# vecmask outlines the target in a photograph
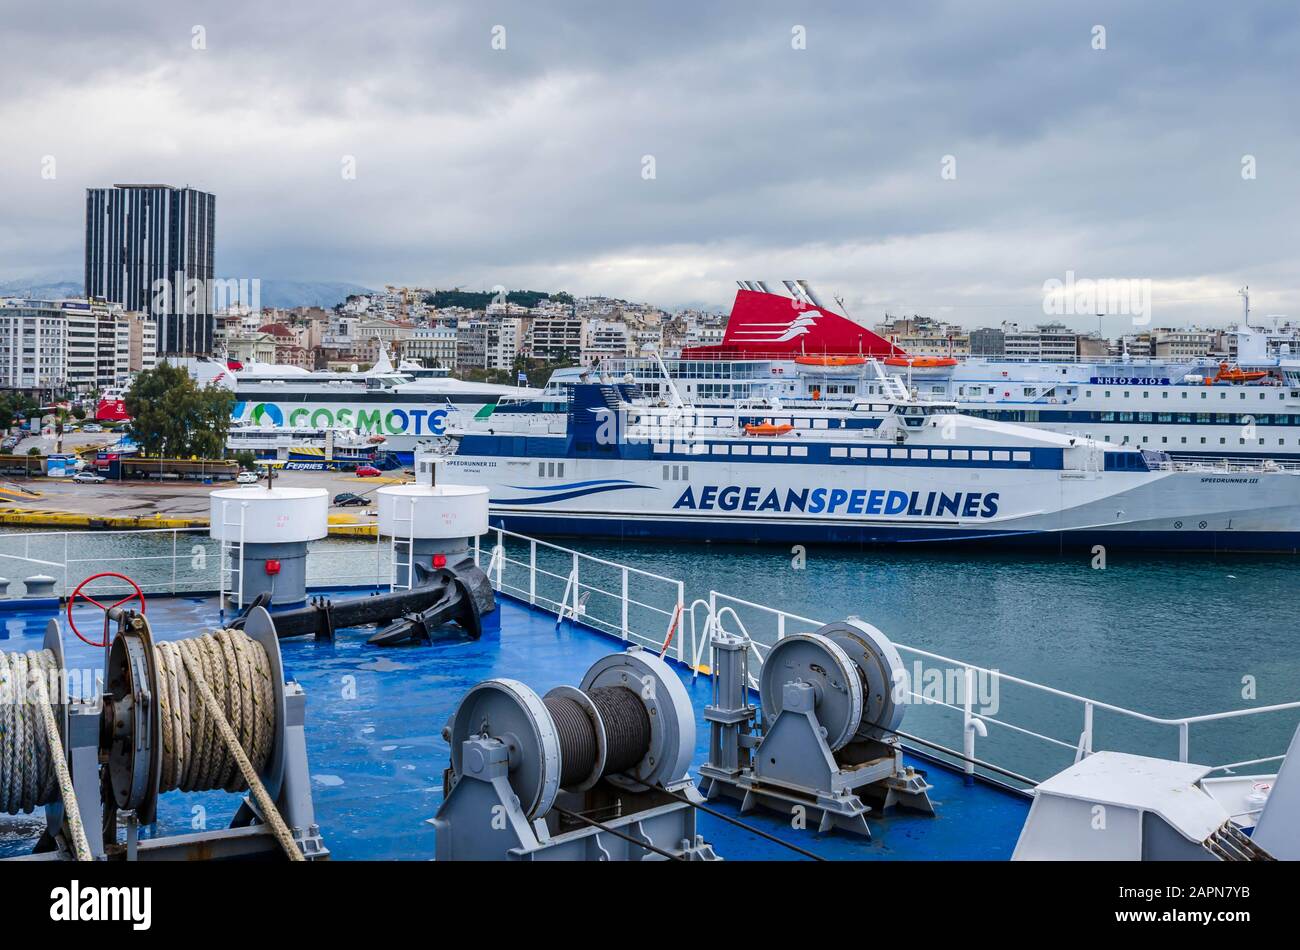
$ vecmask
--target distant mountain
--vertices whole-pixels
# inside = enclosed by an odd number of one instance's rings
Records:
[[[351,294],[371,294],[375,292],[360,285],[343,282],[311,282],[265,279],[260,284],[260,305],[265,308],[283,308],[315,306],[329,309],[342,302]],[[56,299],[82,296],[84,286],[80,280],[43,280],[21,279],[0,282],[0,297],[18,297],[34,299]]]
[[[18,297],[32,299],[57,299],[80,296],[83,290],[82,281],[57,281],[24,279],[22,280],[0,281],[0,297]]]
[[[265,308],[283,308],[315,306],[329,309],[342,302],[350,295],[376,293],[363,286],[345,282],[305,282],[269,279],[263,279],[260,286],[261,306]]]

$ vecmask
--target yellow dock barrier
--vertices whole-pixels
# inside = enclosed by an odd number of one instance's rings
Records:
[[[165,528],[207,528],[210,520],[203,516],[166,516],[157,514],[145,516],[127,516],[93,515],[84,513],[11,507],[0,507],[0,526],[61,529],[66,530],[143,530]],[[329,536],[375,538],[378,527],[372,522],[363,522],[349,514],[331,514],[329,518]]]

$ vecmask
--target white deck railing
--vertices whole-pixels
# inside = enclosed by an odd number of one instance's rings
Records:
[[[475,561],[482,566],[482,544],[491,544],[486,571],[495,588],[557,615],[557,625],[568,618],[661,653],[669,653],[683,663],[693,654],[693,647],[686,645],[683,628],[684,582],[498,528],[475,541]]]
[[[1158,717],[1007,674],[999,671],[892,641],[907,665],[909,659],[937,664],[933,669],[954,671],[961,686],[953,697],[916,692],[918,684],[909,678],[908,700],[917,707],[946,710],[954,721],[935,730],[933,735],[919,734],[904,717],[904,728],[933,748],[953,755],[968,774],[975,772],[977,759],[1004,775],[1014,775],[1031,784],[1059,771],[1055,768],[1033,777],[1010,770],[1021,762],[1043,761],[1044,755],[1023,755],[1025,748],[1056,750],[1071,755],[1074,761],[1101,749],[1161,754],[1150,742],[1176,736],[1178,761],[1190,762],[1192,727],[1290,712],[1281,744],[1284,751],[1300,716],[1300,701],[1178,718]],[[715,630],[738,635],[750,641],[750,687],[757,688],[757,675],[772,644],[790,634],[815,631],[824,622],[713,591],[707,600],[695,600],[688,615],[688,638],[693,648],[691,665],[697,670],[713,668],[708,639]],[[981,677],[996,686],[999,714],[1007,697],[1003,687],[1012,687],[1065,706],[1069,713],[1045,709],[1041,701],[1033,711],[1037,728],[1011,721],[1009,716],[980,711],[974,682]],[[1214,765],[1212,771],[1228,771],[1282,761],[1282,753]],[[1115,717],[1120,727],[1113,741],[1098,742],[1096,723],[1099,712]],[[1055,735],[1039,731],[1041,717],[1078,725],[1078,731]],[[993,741],[1002,735],[1018,741],[1021,755],[1003,755]],[[946,734],[950,737],[955,726],[961,749],[940,744]],[[704,627],[697,632],[696,613],[702,606],[705,611]],[[1153,735],[1134,734],[1138,723]]]

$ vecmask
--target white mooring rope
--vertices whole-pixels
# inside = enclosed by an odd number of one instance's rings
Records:
[[[48,650],[0,654],[0,812],[11,814],[30,813],[37,807],[51,804],[61,797],[76,859],[89,862],[92,858],[49,694],[49,679],[58,675],[54,654]]]
[[[159,790],[252,792],[263,816],[290,860],[306,860],[258,775],[271,757],[277,726],[271,667],[265,649],[240,630],[222,630],[192,638],[155,643],[162,750]],[[91,858],[45,683],[56,665],[51,651],[31,652],[0,655],[0,800],[0,813],[27,813],[62,797],[76,855],[83,861]]]
[[[306,860],[258,775],[270,757],[276,730],[274,692],[269,659],[264,648],[240,630],[222,630],[190,639],[156,643],[163,754],[159,792],[171,790],[196,791],[219,789],[234,792],[250,789],[267,823],[290,860]]]

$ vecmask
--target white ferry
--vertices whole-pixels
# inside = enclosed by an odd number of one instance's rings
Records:
[[[258,460],[281,462],[284,468],[295,470],[319,470],[349,468],[364,464],[375,465],[382,468],[397,467],[397,461],[387,458],[385,438],[381,436],[369,436],[354,430],[305,426],[237,425],[228,430],[226,448],[233,453],[251,451]]]
[[[876,360],[905,383],[914,395],[955,402],[963,414],[1182,456],[1300,460],[1300,358],[1251,324],[1246,294],[1241,325],[1235,330],[1236,362],[1208,357],[1184,361],[1123,359],[1065,362],[1033,362],[988,358],[915,357],[904,353],[889,341],[821,305],[806,287],[788,281],[793,297],[741,286],[721,345],[687,348],[679,358],[605,360],[598,370],[614,378],[632,377],[651,398],[664,395],[666,370],[687,401],[695,405],[724,405],[734,403],[842,406],[883,393],[870,362]],[[556,385],[573,384],[579,370],[564,370],[552,378]]]
[[[881,386],[894,392],[846,408],[757,410],[747,407],[650,406],[631,384],[577,384],[572,388],[564,433],[538,432],[529,421],[515,431],[496,418],[493,432],[484,421],[431,444],[429,455],[417,458],[417,477],[434,471],[444,481],[489,486],[494,523],[510,530],[548,534],[798,543],[979,542],[1059,548],[1090,545],[1204,551],[1295,551],[1300,545],[1300,467],[1263,460],[1195,462],[1160,453],[962,415],[954,404],[912,399],[897,379],[885,376]]]
[[[255,363],[239,364],[210,361],[189,367],[203,381],[231,387],[237,396],[231,419],[239,425],[355,430],[365,436],[383,436],[388,450],[401,462],[410,462],[417,441],[441,435],[450,421],[466,422],[480,414],[489,413],[501,398],[524,399],[541,396],[541,390],[495,384],[470,382],[451,378],[445,370],[418,368],[406,362],[395,367],[385,351],[372,369],[358,373],[310,371],[297,367]]]

